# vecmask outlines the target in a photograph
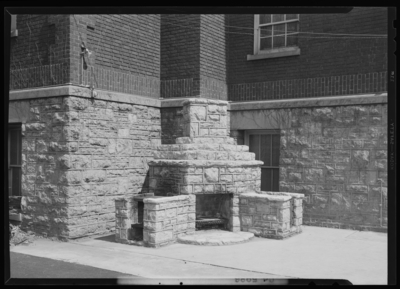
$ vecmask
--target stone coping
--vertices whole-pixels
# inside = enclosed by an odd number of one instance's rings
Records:
[[[228,105],[228,101],[217,100],[202,98],[191,98],[189,99],[185,99],[182,103],[183,106],[191,104],[205,104],[224,105]]]
[[[249,152],[249,145],[225,144],[203,143],[191,143],[189,144],[166,144],[157,146],[157,150],[162,151],[195,151],[202,150],[220,152],[227,152],[231,151],[238,152]]]
[[[249,166],[260,166],[264,164],[262,161],[255,160],[249,161],[237,161],[229,160],[231,161],[221,160],[176,160],[161,159],[157,160],[153,160],[147,163],[151,166],[173,166],[188,167],[192,166],[199,167],[214,167],[212,166],[220,167],[224,166],[228,167]]]
[[[226,136],[220,137],[214,136],[206,137],[200,136],[202,137],[180,137],[176,138],[176,144],[205,144],[209,143],[220,144],[235,144],[235,140],[233,138]]]
[[[302,199],[306,197],[304,196],[306,195],[297,193],[280,192],[265,191],[261,191],[259,194],[265,194],[279,196],[281,195],[286,196],[290,196],[294,198],[298,198]]]
[[[374,104],[387,103],[387,95],[386,91],[381,93],[373,94],[345,95],[339,96],[334,96],[302,98],[270,100],[250,101],[230,101],[228,104],[228,111],[253,110],[265,109],[284,108],[314,107],[325,106],[354,105],[365,104]],[[161,108],[174,107],[183,107],[183,102],[192,98],[172,98],[170,99],[161,99]]]
[[[269,100],[257,101],[231,102],[229,111],[239,111],[254,110],[267,109],[290,108],[313,107],[338,106],[355,105],[376,104],[387,103],[387,93],[381,93],[377,94],[367,94],[353,95],[337,96],[321,97],[307,98],[289,99]]]
[[[244,193],[239,195],[240,198],[245,197],[243,198],[260,199],[266,199],[270,201],[287,201],[293,198],[291,197],[293,196],[283,195],[274,195],[266,193],[264,194],[255,193],[251,192],[253,193]]]
[[[130,104],[161,108],[161,101],[158,99],[142,96],[131,94],[95,89],[97,96],[94,98],[92,98],[90,88],[83,86],[74,85],[70,84],[60,86],[53,86],[15,90],[10,91],[9,99],[10,101],[25,100],[40,98],[44,98],[62,96],[71,96],[116,102],[120,102]]]
[[[150,196],[145,198],[143,201],[143,203],[155,203],[155,204],[172,202],[179,201],[184,201],[188,200],[193,197],[186,195],[180,195],[178,196],[170,196],[154,198]]]

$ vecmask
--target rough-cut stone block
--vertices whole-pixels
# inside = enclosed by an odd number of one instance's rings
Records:
[[[189,112],[191,120],[196,121],[205,121],[206,119],[206,107],[204,106],[192,106],[189,108]]]
[[[208,168],[204,170],[204,174],[205,180],[206,182],[213,183],[218,182],[218,176],[219,178],[218,172],[218,168]]]
[[[252,224],[252,216],[250,216],[242,215],[241,218],[241,222],[242,226],[251,226]]]

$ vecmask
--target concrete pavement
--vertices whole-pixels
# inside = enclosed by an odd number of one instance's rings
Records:
[[[387,233],[365,232],[307,226],[303,226],[303,233],[284,240],[276,240],[260,238],[254,238],[246,243],[222,246],[203,246],[184,244],[174,244],[157,249],[120,244],[113,241],[113,236],[97,238],[88,238],[67,242],[57,242],[44,239],[40,239],[28,246],[20,246],[12,247],[10,251],[35,256],[42,257],[90,266],[148,278],[310,278],[333,279],[346,279],[355,284],[387,284]]]
[[[26,278],[33,279],[39,278],[42,279],[49,278],[66,279],[70,278],[77,279],[83,279],[92,278],[90,279],[104,278],[108,279],[113,278],[131,278],[135,276],[114,271],[106,270],[90,266],[82,265],[51,259],[23,254],[12,252],[10,252],[10,262],[12,265],[11,269],[12,273],[11,278],[26,279]]]

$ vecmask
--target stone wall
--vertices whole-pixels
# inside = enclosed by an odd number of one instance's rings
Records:
[[[262,192],[258,194],[252,193],[247,193],[239,195],[239,211],[241,222],[241,230],[250,232],[255,234],[255,236],[278,239],[282,239],[302,232],[302,198],[305,196],[301,194],[268,192]]]
[[[22,125],[22,166],[21,193],[26,205],[23,209],[23,215],[22,226],[37,233],[50,236],[68,236],[68,198],[65,194],[68,183],[65,172],[60,162],[63,157],[76,149],[76,142],[67,142],[68,137],[72,132],[66,122],[77,122],[77,114],[68,112],[64,105],[64,98],[59,97],[47,99],[39,99],[22,102],[12,102],[13,108],[21,106],[24,102],[27,106],[27,110],[22,118],[26,121]],[[14,112],[14,118],[17,118],[18,112]]]
[[[187,234],[193,234],[195,230],[195,196],[174,196],[163,198],[147,198],[143,200],[144,204],[144,223],[143,240],[145,245],[151,247],[160,247],[176,241],[177,237]]]
[[[206,161],[196,161],[196,163],[189,161],[175,161],[164,162],[161,160],[155,160],[150,162],[150,183],[149,192],[158,195],[162,195],[166,196],[168,193],[177,194],[210,194],[229,193],[238,194],[249,190],[254,191],[259,191],[261,182],[260,179],[261,171],[259,166],[259,162],[243,161],[244,162],[237,161],[234,165],[224,161],[217,163],[209,163]]]
[[[159,109],[137,105],[69,96],[29,100],[29,116],[23,125],[22,170],[22,196],[26,197],[27,205],[24,214],[23,225],[39,233],[66,238],[72,238],[113,231],[115,227],[114,199],[118,196],[128,196],[148,192],[148,160],[152,159],[154,148],[160,144],[160,120]]]
[[[127,198],[121,197],[115,199],[115,241],[119,243],[124,243],[129,244],[131,239],[132,239],[131,234],[131,225],[138,223],[137,201],[133,200],[133,198]]]
[[[291,119],[290,128],[281,131],[280,190],[306,194],[304,224],[344,228],[381,228],[380,217],[382,212],[382,225],[387,227],[387,105],[366,105],[364,106],[346,106],[315,108],[303,108],[291,110]]]
[[[383,230],[387,225],[387,106],[382,95],[372,98],[351,98],[333,99],[329,106],[329,98],[296,103],[274,102],[270,103],[271,109],[262,109],[250,110],[242,106],[236,111],[231,111],[231,127],[236,130],[267,129],[280,129],[281,135],[280,164],[280,191],[301,193],[306,195],[304,206],[304,224],[340,228],[346,228],[376,230]],[[292,108],[300,105],[304,108]],[[382,213],[382,225],[380,219]]]

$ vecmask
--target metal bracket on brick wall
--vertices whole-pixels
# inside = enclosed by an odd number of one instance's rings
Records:
[[[88,59],[88,61],[92,53],[89,49],[88,50],[83,42],[81,45],[81,50],[82,50],[80,54],[82,62],[81,69],[81,76],[80,74],[81,79],[80,80],[82,86],[83,82],[83,70],[87,70],[88,66],[85,60],[85,55],[87,55]],[[96,98],[98,95],[97,91],[95,91],[93,84],[91,80],[90,90],[91,90],[90,96],[91,94],[91,98]],[[90,61],[89,61],[89,65],[92,72],[93,73],[92,69],[93,69],[91,65],[90,66]]]

